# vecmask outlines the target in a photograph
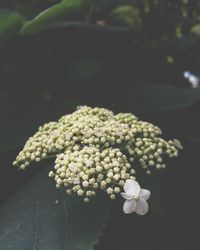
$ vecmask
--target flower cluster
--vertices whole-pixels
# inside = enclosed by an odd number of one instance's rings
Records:
[[[151,168],[155,167],[158,169],[165,168],[163,161],[163,155],[167,155],[170,157],[174,157],[178,155],[178,149],[183,148],[178,140],[171,140],[167,141],[161,138],[161,130],[157,127],[150,123],[138,120],[133,114],[127,113],[121,113],[114,115],[111,111],[101,108],[93,108],[85,106],[81,106],[73,113],[62,117],[56,122],[50,122],[39,128],[38,132],[34,136],[29,138],[24,147],[17,157],[13,164],[17,166],[21,169],[25,169],[34,161],[38,162],[48,157],[55,156],[56,158],[54,170],[48,174],[55,179],[57,188],[65,185],[67,193],[76,193],[80,196],[83,196],[85,202],[89,201],[90,197],[95,195],[97,189],[102,189],[113,199],[121,190],[127,180],[135,179],[134,161],[139,161],[140,165],[147,173],[151,173]]]
[[[135,171],[131,167],[130,163],[128,163],[127,157],[121,153],[119,149],[113,148],[104,149],[101,151],[97,148],[93,146],[84,146],[81,150],[80,146],[74,146],[73,150],[67,150],[63,153],[59,154],[55,162],[56,163],[55,168],[56,172],[55,174],[52,170],[49,174],[50,177],[55,177],[56,182],[56,186],[59,188],[63,183],[67,189],[67,193],[75,192],[80,196],[85,196],[84,200],[85,202],[89,201],[89,197],[95,195],[95,190],[99,188],[106,191],[112,200],[115,198],[115,194],[119,193],[124,184],[126,179],[134,178],[133,175]]]

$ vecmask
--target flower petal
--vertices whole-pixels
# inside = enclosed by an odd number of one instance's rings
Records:
[[[150,191],[145,189],[141,189],[139,195],[139,197],[145,199],[143,200],[148,200],[150,196],[151,192]]]
[[[136,196],[138,196],[141,189],[140,190],[140,186],[137,181],[133,180],[127,180],[124,185],[124,191],[129,195],[133,197]]]
[[[123,210],[125,214],[129,214],[134,212],[136,208],[136,200],[134,199],[130,200],[126,200],[123,206]]]
[[[148,203],[142,198],[141,198],[137,201],[136,206],[135,212],[139,215],[145,215],[148,211]]]
[[[124,192],[122,192],[121,195],[124,199],[130,200],[133,199],[133,196],[128,194]]]

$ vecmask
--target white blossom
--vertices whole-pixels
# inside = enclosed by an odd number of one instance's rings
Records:
[[[121,193],[122,197],[126,200],[123,207],[124,213],[129,214],[135,212],[139,215],[145,215],[148,211],[148,205],[147,200],[149,199],[150,195],[150,191],[145,189],[141,189],[141,188],[137,181],[133,180],[126,180],[125,184],[124,185],[124,192]]]
[[[183,75],[184,75],[184,76],[190,83],[192,87],[192,88],[196,88],[199,87],[199,83],[200,81],[198,77],[188,71],[185,71]]]

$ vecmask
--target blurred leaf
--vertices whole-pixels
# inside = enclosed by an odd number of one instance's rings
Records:
[[[78,12],[87,5],[88,0],[75,0],[77,1],[71,0],[63,0],[62,2],[55,5],[47,9],[41,13],[32,20],[28,22],[22,27],[21,32],[23,34],[31,34],[36,33],[46,28],[52,24],[57,22],[63,20],[63,18],[68,18],[72,16],[73,14]]]
[[[16,11],[16,12],[20,13],[20,14],[29,19],[32,18],[37,15],[38,11],[39,10],[35,8],[32,6],[28,6],[27,4],[19,3],[21,2],[16,2],[14,3],[14,7]]]
[[[65,249],[72,250],[93,250],[98,241],[99,236],[102,235],[102,230],[105,225],[105,221],[108,215],[110,206],[110,201],[106,197],[96,196],[89,204],[85,204],[82,198],[67,195],[64,191],[57,190],[54,181],[48,177],[49,168],[46,168],[43,172],[34,177],[30,182],[20,189],[18,193],[11,198],[0,210],[0,219],[1,223],[0,228],[0,249],[21,250],[26,250],[31,248],[36,249],[61,250]]]
[[[22,146],[25,142],[37,129],[41,125],[46,122],[58,119],[62,115],[73,111],[78,104],[72,101],[66,101],[66,99],[59,100],[49,100],[41,94],[41,96],[35,96],[19,97],[19,98],[12,96],[1,95],[0,98],[2,98],[0,101],[0,115],[1,119],[0,128],[0,151],[6,151],[14,149]]]
[[[79,80],[85,81],[89,80],[93,77],[99,72],[101,68],[101,64],[98,60],[90,58],[77,58],[79,59],[71,62],[67,69],[68,77],[72,80],[81,81]]]
[[[0,115],[1,119],[0,128],[0,135],[1,139],[0,144],[0,151],[8,150],[13,149],[22,145],[27,137],[29,137],[37,127],[41,118],[42,121],[42,114],[44,110],[39,99],[37,103],[27,101],[29,100],[23,99],[26,100],[26,105],[22,100],[21,102],[17,99],[13,97],[8,97],[11,99],[4,103],[0,107]]]
[[[199,36],[200,34],[200,24],[197,24],[193,26],[191,30],[191,33],[197,36]]]
[[[6,43],[6,42],[14,37],[18,34],[20,29],[22,25],[23,19],[23,17],[17,13],[11,12],[0,12],[0,46],[1,46]]]
[[[148,109],[148,106],[151,108],[151,110],[174,110],[181,109],[189,107],[193,105],[198,101],[200,100],[200,89],[184,89],[178,88],[168,85],[163,85],[161,86],[157,86],[144,89],[144,92],[141,97],[141,99],[143,95],[144,104],[145,103],[148,105],[146,108]]]
[[[2,91],[0,93],[0,105],[2,105],[3,103],[3,105],[8,102],[10,101],[9,96],[8,94]]]
[[[200,100],[200,88],[196,89],[177,88],[173,86],[169,85],[151,86],[144,85],[136,86],[132,87],[132,89],[126,90],[126,100],[124,100],[125,103],[120,104],[131,107],[131,109],[137,112],[167,111],[173,110],[177,110],[187,108],[193,105]],[[125,92],[122,89],[121,93]]]
[[[193,142],[194,143],[198,143],[199,145],[200,141],[200,126],[198,116],[197,118],[193,123],[195,124],[191,124],[191,128],[190,126],[187,130],[184,131],[185,138],[189,139],[188,140]]]
[[[137,9],[132,6],[127,5],[125,6],[120,6],[114,9],[111,14],[110,17],[113,22],[119,25],[122,25],[127,26],[136,30],[138,30],[139,29],[141,25],[141,21],[139,13]]]

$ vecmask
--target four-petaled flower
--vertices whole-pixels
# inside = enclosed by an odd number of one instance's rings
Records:
[[[149,199],[150,195],[150,191],[145,189],[141,189],[141,188],[137,181],[133,180],[127,180],[124,185],[124,191],[126,192],[121,193],[122,197],[126,200],[123,207],[124,213],[129,214],[135,212],[140,215],[145,215],[148,211],[148,205],[147,200]]]

